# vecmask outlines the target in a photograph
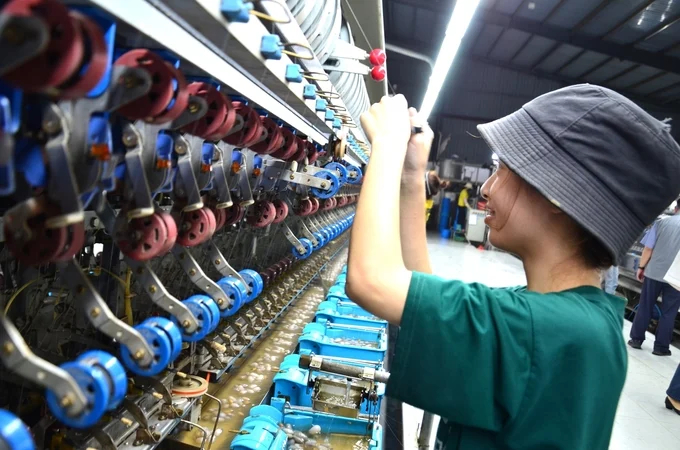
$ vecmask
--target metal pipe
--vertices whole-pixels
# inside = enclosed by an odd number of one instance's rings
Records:
[[[422,53],[416,52],[412,50],[388,43],[385,45],[385,49],[414,59],[417,59],[426,63],[429,65],[432,71],[434,67],[434,60],[430,57]]]
[[[311,355],[300,355],[299,367],[306,369],[314,369],[326,372],[350,377],[360,379],[365,379],[365,371],[366,367],[356,366],[333,362],[317,356],[312,357]],[[389,372],[375,370],[373,376],[373,378],[376,382],[387,383],[390,375]]]
[[[418,450],[430,450],[430,441],[432,433],[435,415],[427,412],[424,412],[423,418],[421,424],[418,440]]]

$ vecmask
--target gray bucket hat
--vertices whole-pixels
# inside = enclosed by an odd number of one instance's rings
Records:
[[[525,105],[519,110],[496,121],[478,126],[480,133],[490,147],[506,165],[603,243],[618,263],[646,227],[677,197],[680,190],[680,148],[671,135],[669,126],[653,117],[627,98],[609,89],[589,84],[581,84],[567,87],[540,96]]]

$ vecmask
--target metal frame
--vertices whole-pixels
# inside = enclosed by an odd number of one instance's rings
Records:
[[[170,51],[200,68],[216,79],[242,94],[258,105],[322,145],[327,144],[329,129],[318,129],[294,111],[282,100],[247,76],[244,70],[234,62],[217,53],[147,0],[89,0],[118,19],[141,31],[152,39],[160,43]]]
[[[273,24],[279,35],[287,42],[292,42],[301,44],[310,45],[307,39],[301,29],[293,19],[290,23],[277,23]],[[274,15],[284,10],[289,17],[293,16],[285,3],[271,2],[264,1],[258,5],[266,14]],[[321,73],[325,72],[321,63],[315,55],[313,59],[305,60],[299,60],[298,62],[306,71],[314,73]],[[339,92],[332,83],[329,78],[328,80],[315,80],[314,82],[320,91],[331,92]],[[361,128],[352,120],[357,127],[350,130],[350,133],[362,141],[368,141]],[[356,159],[363,161],[361,157],[348,147],[345,153],[349,153],[354,162],[348,161],[352,164],[356,164]],[[346,110],[348,110],[342,98],[334,99],[329,102]]]

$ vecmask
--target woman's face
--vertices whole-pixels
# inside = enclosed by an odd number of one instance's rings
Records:
[[[488,199],[485,223],[490,227],[489,239],[494,246],[510,252],[520,254],[539,240],[541,233],[549,224],[552,206],[545,198],[501,162],[498,169],[482,186],[482,195]]]

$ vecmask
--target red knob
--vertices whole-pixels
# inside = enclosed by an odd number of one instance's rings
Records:
[[[386,76],[386,69],[382,66],[375,66],[371,69],[370,73],[371,77],[376,81],[380,82],[384,80]]]
[[[378,65],[376,66],[384,65],[386,61],[386,55],[385,51],[379,48],[376,48],[371,51],[369,55],[369,61],[370,61],[372,65]]]

